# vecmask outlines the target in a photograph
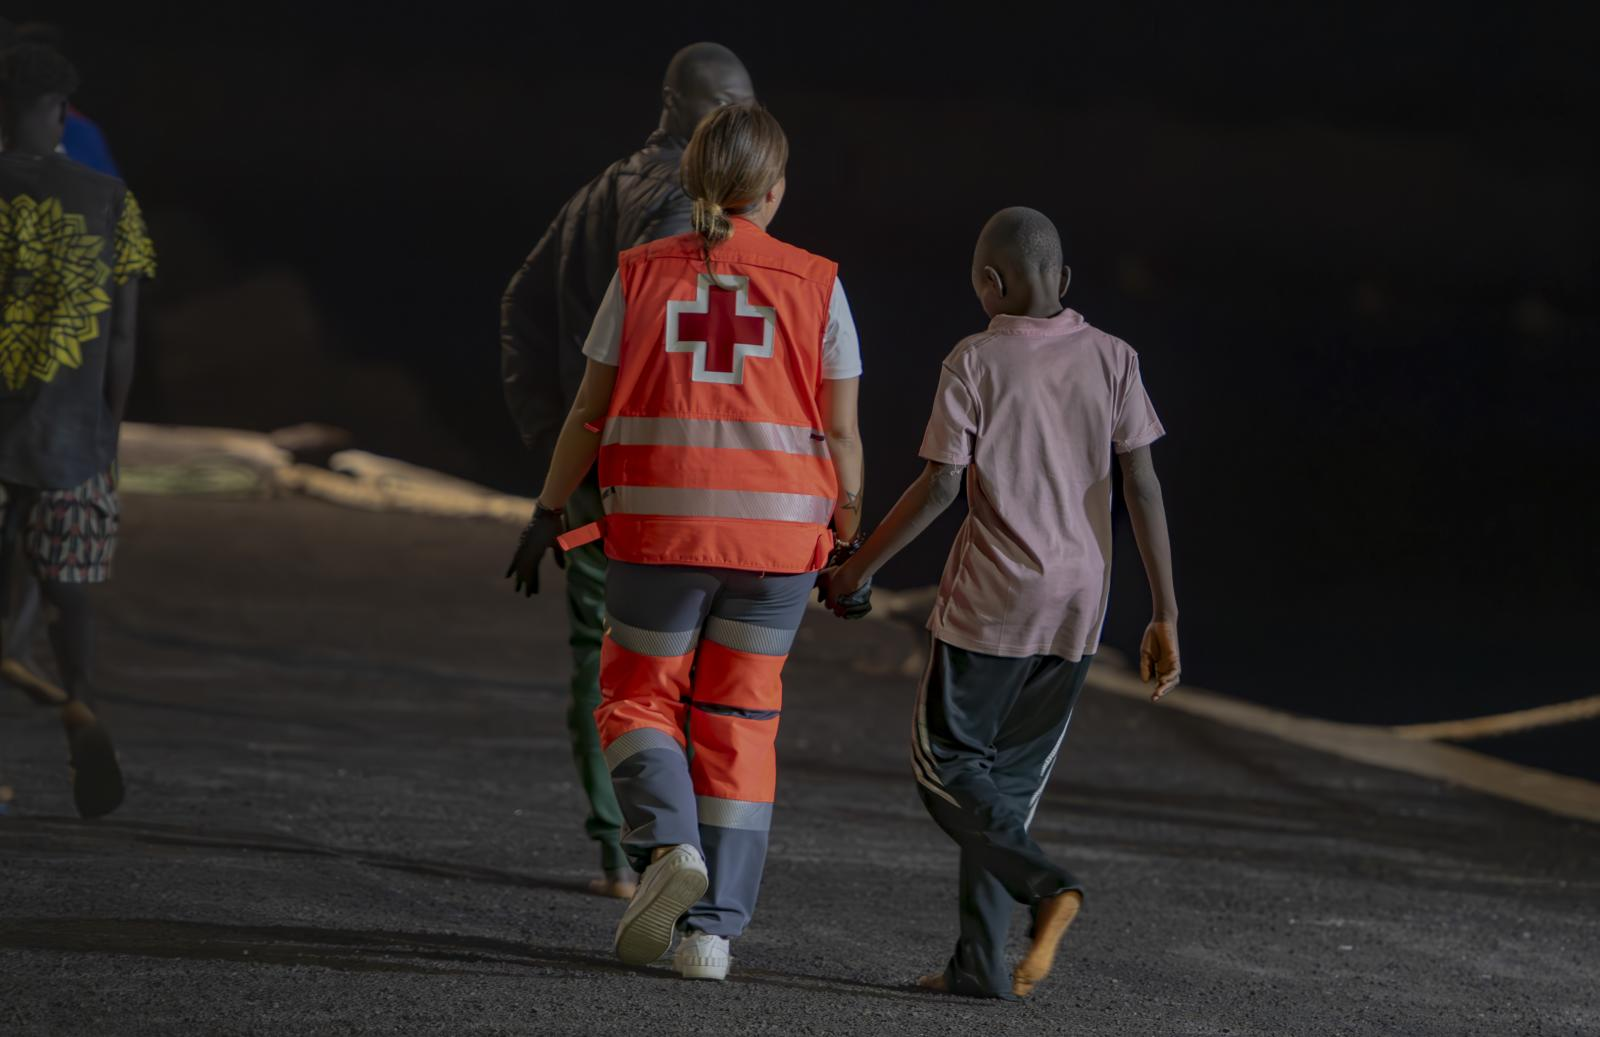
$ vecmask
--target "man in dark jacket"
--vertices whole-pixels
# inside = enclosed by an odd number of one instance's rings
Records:
[[[640,150],[607,168],[565,204],[508,286],[502,302],[501,344],[504,390],[509,409],[531,454],[530,472],[544,472],[582,377],[586,361],[580,350],[622,251],[640,243],[689,231],[691,204],[678,179],[681,153],[701,117],[720,106],[755,99],[750,77],[740,60],[727,47],[700,42],[681,49],[671,60],[664,80],[659,127]],[[620,845],[621,817],[592,717],[600,696],[598,682],[604,619],[605,554],[597,544],[567,552],[567,598],[573,666],[568,726],[579,774],[591,806],[585,830],[601,844],[603,877],[590,883],[594,893],[631,897],[635,879]],[[568,502],[566,519],[574,529],[600,518],[603,511],[594,475]]]

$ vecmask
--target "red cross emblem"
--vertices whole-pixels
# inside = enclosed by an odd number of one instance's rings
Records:
[[[752,305],[748,299],[749,277],[723,277],[718,279],[724,287],[717,286],[709,274],[699,274],[695,300],[670,300],[667,305],[666,328],[666,350],[670,353],[693,353],[693,379],[697,382],[743,385],[745,360],[750,357],[768,358],[773,355],[775,312],[773,307]]]

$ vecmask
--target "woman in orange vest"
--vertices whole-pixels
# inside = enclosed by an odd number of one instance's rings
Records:
[[[668,950],[680,920],[685,934],[673,962],[685,978],[723,979],[729,966],[728,941],[743,932],[757,899],[777,778],[774,745],[781,704],[781,672],[818,570],[859,542],[862,453],[856,411],[860,358],[856,333],[834,265],[765,233],[783,198],[788,145],[778,121],[758,105],[719,108],[702,120],[684,153],[681,178],[694,201],[693,232],[624,251],[584,347],[587,371],[560,437],[537,507],[507,575],[532,594],[540,560],[557,539],[568,548],[602,537],[609,564],[598,727],[625,823],[624,849],[643,878],[616,932],[615,953],[630,965],[653,962]],[[605,516],[599,524],[563,535],[562,507],[597,457]]]

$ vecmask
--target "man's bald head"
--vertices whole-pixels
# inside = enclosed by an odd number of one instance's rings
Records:
[[[1027,207],[1009,207],[995,214],[984,226],[975,249],[972,273],[974,287],[991,316],[1001,312],[1017,314],[1038,309],[1048,299],[1058,301],[1065,292],[1070,274],[1064,266],[1060,236],[1053,222],[1041,212]]]
[[[738,57],[727,47],[711,42],[700,42],[684,47],[675,54],[669,63],[663,83],[663,107],[661,127],[682,140],[688,140],[701,119],[711,111],[726,105],[755,101],[755,92],[748,72]]]

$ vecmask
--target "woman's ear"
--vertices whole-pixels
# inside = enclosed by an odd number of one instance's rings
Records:
[[[1002,298],[1007,294],[1002,276],[992,265],[986,265],[983,269],[983,276],[986,283]]]
[[[1060,289],[1058,298],[1063,298],[1067,293],[1071,279],[1072,271],[1070,266],[1064,264],[1060,278]]]

